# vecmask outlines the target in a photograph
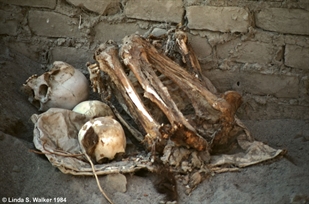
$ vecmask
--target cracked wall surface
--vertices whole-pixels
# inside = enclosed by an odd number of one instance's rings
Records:
[[[48,65],[57,60],[66,61],[87,74],[86,62],[93,62],[92,58],[94,51],[101,43],[111,39],[120,43],[124,36],[134,33],[143,34],[152,27],[164,28],[169,24],[174,25],[181,23],[187,26],[190,40],[199,59],[205,75],[213,82],[220,92],[233,89],[239,91],[245,100],[238,113],[239,117],[245,119],[271,119],[278,118],[309,119],[309,2],[305,0],[263,0],[259,1],[249,0],[168,0],[164,1],[154,0],[112,0],[108,1],[52,0],[0,0],[0,41],[1,45],[18,52],[32,60],[41,64],[43,69],[47,69]]]

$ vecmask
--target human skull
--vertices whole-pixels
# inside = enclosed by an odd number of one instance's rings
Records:
[[[74,107],[72,111],[82,114],[83,114],[88,118],[90,119],[98,117],[113,116],[114,118],[114,115],[110,107],[106,104],[101,101],[95,100],[90,100],[88,101],[84,101],[78,104]]]
[[[82,101],[87,100],[89,93],[89,87],[88,82],[86,78],[80,71],[76,69],[72,66],[64,62],[59,61],[55,61],[51,70],[45,73],[40,76],[34,75],[28,78],[23,86],[23,90],[28,96],[28,100],[41,111],[45,111],[52,107],[57,108],[72,109],[76,105]]]
[[[125,153],[126,143],[126,138],[122,127],[119,122],[118,122],[111,117],[100,117],[91,120],[85,123],[79,131],[78,138],[82,152],[90,157],[94,161],[98,163],[102,163],[106,160],[110,160],[114,159],[117,154]]]

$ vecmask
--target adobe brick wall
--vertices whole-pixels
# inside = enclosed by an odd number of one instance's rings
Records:
[[[261,1],[245,0],[211,0],[207,1],[199,0],[103,0],[0,0],[0,44],[16,51],[39,63],[44,67],[56,60],[64,60],[87,73],[85,63],[92,60],[93,53],[99,44],[111,39],[120,42],[123,37],[136,32],[142,34],[154,25],[164,28],[166,24],[173,24],[182,23],[187,25],[191,42],[199,59],[204,72],[221,92],[233,89],[238,91],[243,95],[244,103],[237,114],[243,119],[267,119],[280,118],[309,119],[309,2],[305,0],[265,0]]]

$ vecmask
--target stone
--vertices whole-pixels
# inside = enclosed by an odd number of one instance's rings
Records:
[[[166,29],[158,28],[154,28],[151,33],[151,35],[156,37],[160,37],[167,34],[167,30]]]
[[[212,81],[215,86],[220,92],[224,92],[230,90],[235,90],[241,93],[249,93],[257,95],[273,95],[277,97],[284,98],[298,98],[299,94],[299,81],[298,77],[294,76],[280,75],[266,75],[258,73],[248,72],[222,71],[220,70],[211,70],[213,71],[208,71],[205,75]]]
[[[5,12],[7,11],[0,10],[0,34],[4,34],[9,35],[16,36],[17,34],[19,22],[16,19],[12,18],[13,13],[12,15],[10,12]]]
[[[94,53],[93,51],[86,50],[81,48],[77,49],[72,47],[55,47],[51,50],[51,54],[50,63],[51,63],[55,61],[63,61],[69,64],[78,69],[86,69],[86,63],[92,61],[92,57]]]
[[[82,36],[81,30],[80,32],[78,28],[79,19],[77,18],[71,18],[67,16],[58,13],[46,11],[30,10],[29,13],[28,19],[30,28],[33,33],[40,36],[53,37],[67,37],[78,38]]]
[[[309,48],[306,48],[294,45],[289,45],[288,43],[285,48],[285,65],[289,66],[294,68],[303,69],[309,70]]]
[[[206,38],[201,37],[197,35],[197,36],[190,34],[188,36],[190,44],[192,45],[194,51],[198,58],[202,59],[208,56],[212,53],[212,48],[209,44]]]
[[[217,32],[202,30],[191,30],[190,33],[192,33],[194,35],[200,35],[202,37],[206,37],[211,47],[213,47],[218,44],[222,44],[227,42],[233,39],[235,39],[235,36],[231,35],[231,33],[225,33]]]
[[[297,45],[303,47],[309,48],[309,36],[292,35],[284,35],[284,40],[285,44],[290,44]]]
[[[95,35],[94,40],[97,41],[104,42],[108,40],[113,40],[117,42],[121,42],[123,38],[127,35],[129,35],[133,34],[137,32],[141,35],[143,31],[137,24],[133,23],[127,23],[111,24],[104,22],[100,22],[94,27]]]
[[[107,189],[111,192],[118,192],[125,193],[127,189],[126,190],[127,181],[126,177],[123,174],[117,173],[113,174],[109,174],[104,178],[104,182]]]
[[[243,42],[239,39],[235,39],[224,44],[218,45],[217,48],[217,54],[220,59],[225,59],[230,58],[234,61],[246,63],[260,63],[265,64],[271,62],[273,57],[274,57],[276,51],[271,44],[267,43],[248,41]]]
[[[109,15],[117,13],[119,10],[120,12],[120,0],[103,0],[105,1],[99,0],[68,0],[66,1],[76,6],[85,8],[88,10],[104,15]]]
[[[265,30],[273,31],[283,33],[293,34],[308,35],[309,33],[309,28],[308,24],[309,20],[309,12],[304,10],[298,9],[275,8],[267,8],[269,9],[264,9],[257,13],[256,13],[255,17],[256,21],[256,26]]]
[[[0,2],[10,4],[22,6],[26,6],[37,7],[47,8],[54,9],[56,5],[56,0],[43,0],[45,1],[39,0],[0,0]]]
[[[166,1],[155,0],[147,1],[147,3],[143,0],[128,0],[125,6],[124,11],[125,15],[130,18],[140,19],[147,20],[165,22],[169,22],[180,23],[182,22],[183,14],[184,14],[183,1],[181,0],[164,0]]]
[[[249,12],[246,9],[237,7],[224,7],[202,6],[191,6],[186,8],[188,21],[188,28],[193,29],[203,30],[204,29],[213,31],[228,32],[233,32],[231,33],[237,32],[246,33],[251,23],[250,16]]]

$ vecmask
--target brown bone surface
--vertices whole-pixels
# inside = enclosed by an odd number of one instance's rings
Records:
[[[136,123],[141,124],[144,129],[148,135],[152,138],[156,138],[160,135],[159,130],[159,124],[152,117],[147,110],[132,84],[126,75],[123,66],[118,58],[118,49],[116,45],[112,43],[108,42],[103,45],[96,51],[95,56],[96,60],[99,62],[99,66],[102,71],[108,74],[116,88],[123,98],[124,101]]]
[[[176,31],[174,35],[177,45],[186,64],[187,70],[168,57],[162,52],[145,39],[138,35],[132,35],[123,39],[123,44],[120,49],[113,43],[106,43],[99,48],[96,52],[95,57],[99,64],[99,68],[109,76],[111,80],[114,94],[118,100],[127,110],[137,124],[141,124],[150,141],[149,145],[154,139],[169,138],[177,144],[190,147],[199,151],[210,150],[211,147],[213,152],[220,152],[220,149],[227,150],[231,145],[240,132],[246,131],[244,128],[238,125],[234,115],[241,104],[241,97],[237,92],[229,91],[218,97],[216,89],[208,79],[203,75],[197,59],[187,41],[186,34],[181,31]],[[183,92],[190,103],[194,110],[194,117],[185,114],[179,109],[178,105],[172,98],[173,93],[161,80],[162,76],[166,77],[179,87],[179,91]],[[166,117],[169,123],[163,122],[154,116],[155,112],[150,110],[152,106],[156,106]],[[139,87],[135,86],[127,73],[127,67],[138,83]],[[146,100],[151,100],[150,105]],[[124,62],[122,64],[119,58]]]

